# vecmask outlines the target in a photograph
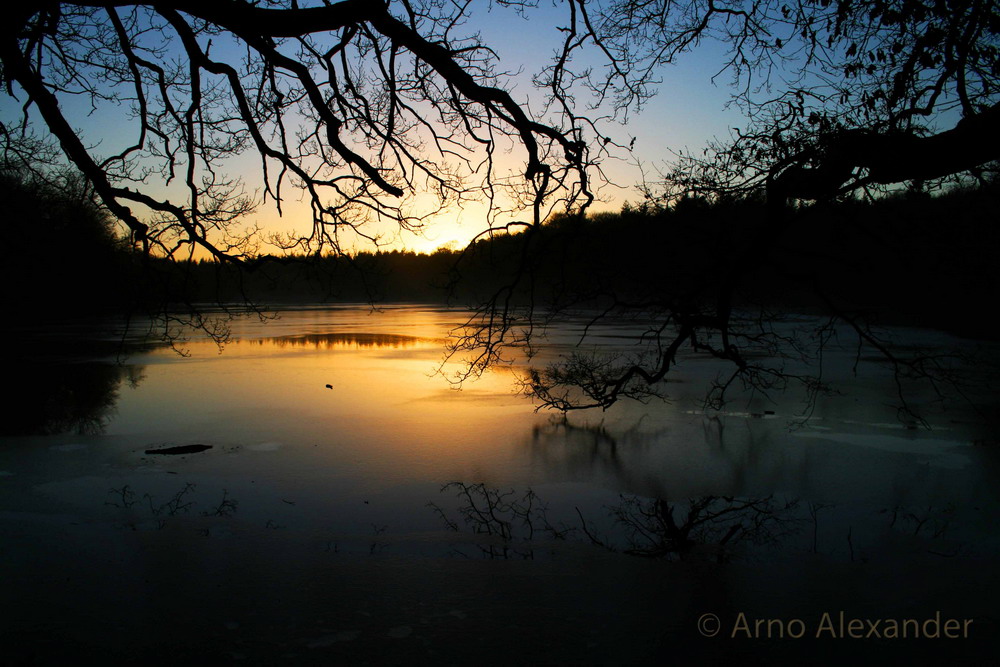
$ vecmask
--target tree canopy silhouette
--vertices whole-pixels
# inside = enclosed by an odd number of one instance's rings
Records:
[[[364,235],[367,220],[391,220],[406,228],[419,227],[436,209],[416,212],[399,199],[408,192],[430,188],[443,203],[491,193],[506,179],[493,160],[497,151],[519,144],[525,166],[516,201],[544,217],[547,200],[584,207],[593,198],[588,169],[608,141],[576,107],[574,93],[585,87],[620,115],[642,105],[656,91],[660,69],[708,40],[720,40],[730,47],[719,73],[733,76],[735,98],[751,123],[705,158],[686,157],[670,176],[671,192],[744,191],[764,185],[776,197],[814,199],[870,185],[932,179],[978,168],[998,156],[999,17],[993,0],[799,0],[749,3],[738,0],[564,2],[563,42],[535,79],[549,102],[536,114],[510,94],[490,46],[462,31],[470,7],[463,3],[346,1],[305,6],[295,1],[206,3],[172,0],[142,3],[93,1],[28,3],[9,12],[0,48],[7,93],[23,104],[22,124],[7,120],[2,129],[8,155],[37,156],[37,144],[22,141],[36,118],[65,155],[91,182],[107,208],[127,225],[139,243],[169,253],[195,245],[222,260],[237,260],[254,251],[248,231],[233,224],[260,203],[244,192],[229,166],[234,155],[256,154],[265,198],[280,206],[293,188],[306,190],[314,217],[311,235],[286,240],[302,248],[340,247],[339,232],[349,229]],[[117,142],[79,132],[67,107],[120,113]],[[574,65],[577,52],[588,49],[602,55],[600,66]],[[533,2],[503,0],[497,6],[531,13]]]
[[[639,40],[651,46],[642,55],[648,61],[670,60],[686,46],[706,38],[718,38],[730,46],[725,70],[734,78],[734,101],[747,115],[749,124],[700,156],[686,155],[667,179],[673,196],[692,192],[741,194],[763,188],[770,198],[818,200],[867,188],[950,177],[963,172],[977,173],[1000,156],[1000,97],[1000,16],[995,0],[800,0],[754,3],[699,1],[686,3],[621,1],[617,10],[624,18],[617,26],[625,37],[639,31]]]
[[[460,35],[467,6],[436,3],[346,1],[300,7],[298,2],[42,2],[9,11],[0,44],[7,94],[22,104],[22,119],[2,126],[8,160],[36,158],[38,139],[54,138],[64,156],[88,178],[106,207],[128,227],[137,245],[169,256],[198,247],[221,261],[237,262],[257,252],[253,233],[238,224],[258,203],[231,168],[235,157],[253,153],[261,178],[264,201],[281,206],[304,190],[313,213],[312,233],[282,240],[285,247],[314,252],[341,249],[341,235],[347,231],[371,239],[368,222],[389,221],[410,230],[448,203],[481,196],[492,200],[509,175],[498,167],[494,155],[517,145],[523,158],[522,181],[510,190],[514,201],[543,219],[551,199],[583,204],[591,197],[586,168],[591,150],[584,141],[584,127],[566,108],[539,121],[502,86],[494,54],[474,37]],[[75,127],[69,109],[115,113],[121,118],[100,144]],[[420,192],[436,194],[438,206],[417,210],[403,196]],[[45,130],[42,136],[28,134],[36,120]]]

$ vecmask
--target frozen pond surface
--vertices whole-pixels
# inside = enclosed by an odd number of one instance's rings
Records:
[[[706,386],[718,369],[695,359],[682,366],[668,404],[623,404],[603,413],[575,413],[567,423],[536,411],[515,385],[525,367],[517,362],[456,390],[436,374],[448,331],[463,320],[463,311],[403,305],[374,312],[364,307],[298,308],[271,322],[239,321],[222,354],[212,342],[194,338],[182,345],[188,357],[155,345],[133,349],[119,366],[105,349],[67,346],[80,332],[51,329],[34,336],[30,354],[13,362],[22,395],[14,400],[0,448],[0,525],[5,643],[15,660],[48,662],[94,656],[181,664],[196,659],[258,663],[443,663],[660,664],[669,659],[812,660],[910,656],[976,657],[995,651],[1000,459],[993,424],[966,406],[917,397],[931,411],[929,431],[899,422],[887,372],[864,362],[856,375],[851,349],[827,358],[824,378],[839,381],[844,394],[820,398],[803,427],[801,396],[742,397],[719,414],[700,409]],[[971,635],[957,638],[814,638],[826,612],[872,619],[973,619]],[[719,497],[703,510],[721,517],[695,531],[692,549],[657,560],[624,555],[655,543],[634,532],[642,517],[672,506],[676,528],[692,517],[690,499]],[[736,622],[752,619],[802,620],[807,637],[745,636]],[[602,328],[587,346],[627,350],[640,332],[633,323]],[[553,327],[544,354],[551,358],[573,350],[583,321]],[[970,345],[938,334],[899,330],[902,342]],[[721,635],[706,639],[697,624],[706,612],[720,617]],[[494,520],[467,512],[472,502],[481,510],[494,497]]]

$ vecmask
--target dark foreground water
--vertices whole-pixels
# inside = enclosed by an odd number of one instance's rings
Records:
[[[66,326],[20,336],[24,351],[10,349],[12,373],[0,449],[0,598],[4,662],[44,664],[85,660],[274,664],[494,664],[831,663],[875,659],[976,661],[995,655],[1000,583],[1000,452],[990,414],[928,392],[914,394],[915,404],[927,409],[929,430],[898,419],[891,375],[882,365],[858,359],[850,347],[825,357],[824,376],[842,389],[814,404],[804,425],[802,395],[743,395],[724,412],[702,411],[701,400],[718,367],[687,359],[666,403],[622,405],[602,414],[574,413],[567,422],[539,412],[515,388],[524,367],[519,361],[456,390],[437,374],[449,330],[464,319],[462,311],[401,305],[376,312],[364,307],[302,308],[271,322],[241,321],[221,355],[214,343],[193,338],[176,350],[131,342],[122,358],[115,338]],[[641,331],[632,323],[598,329],[586,350],[629,350]],[[573,350],[583,321],[553,327],[540,363]],[[897,330],[898,347],[979,347],[929,332]],[[989,387],[968,385],[972,405],[992,405]],[[983,365],[967,368],[971,382],[985,375]]]

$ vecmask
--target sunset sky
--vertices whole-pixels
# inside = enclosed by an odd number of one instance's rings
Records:
[[[655,180],[658,170],[671,156],[671,152],[687,148],[699,151],[712,136],[727,137],[731,128],[742,124],[738,112],[723,110],[730,96],[729,77],[723,73],[713,85],[711,78],[721,67],[723,53],[717,44],[705,44],[696,52],[685,57],[679,65],[662,69],[658,95],[639,113],[631,113],[626,124],[610,122],[601,127],[603,132],[624,146],[635,140],[633,152],[621,151],[603,163],[604,172],[615,185],[605,185],[598,193],[601,200],[591,210],[617,210],[626,201],[637,202],[642,198],[634,186],[644,176]],[[482,32],[483,41],[498,53],[500,68],[517,74],[510,80],[514,99],[536,110],[538,94],[532,92],[530,77],[544,65],[560,42],[561,34],[556,28],[564,22],[560,8],[547,5],[528,12],[528,20],[508,10],[480,11],[462,28],[464,33]],[[442,245],[460,247],[484,230],[484,205],[466,204],[429,220],[421,235],[391,229],[375,230],[388,247],[428,252]],[[135,140],[135,125],[128,120],[126,107],[107,104],[95,110],[81,98],[62,96],[64,111],[90,144],[93,155],[108,155]],[[248,221],[258,224],[266,232],[302,232],[310,227],[310,208],[286,187],[283,214],[280,218],[271,201],[259,207]],[[242,175],[249,193],[260,192],[260,156],[250,151],[227,162],[228,172]],[[0,100],[0,118],[9,123],[20,112],[20,104],[5,95]],[[514,151],[504,158],[510,173],[523,173],[523,151]],[[499,223],[530,218],[530,214],[497,219]],[[587,101],[582,95],[576,101],[581,109]],[[423,200],[418,196],[412,203],[419,208]],[[175,202],[184,197],[180,189]]]

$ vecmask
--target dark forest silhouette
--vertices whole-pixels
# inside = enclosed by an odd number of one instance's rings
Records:
[[[17,243],[9,242],[0,245],[0,275],[5,305],[20,314],[37,317],[54,312],[62,315],[122,310],[130,301],[128,278],[133,257],[124,241],[118,237],[113,220],[92,196],[92,192],[79,177],[64,174],[53,181],[40,181],[23,172],[7,170],[0,173],[0,221],[6,239],[17,239]]]
[[[55,317],[92,312],[142,312],[143,307],[245,301],[272,307],[301,303],[355,303],[422,302],[474,307],[518,272],[526,240],[525,234],[504,234],[477,241],[463,251],[442,249],[428,255],[396,250],[319,257],[295,255],[251,261],[243,270],[229,271],[212,260],[180,262],[140,258],[116,237],[108,217],[81,191],[58,191],[8,175],[0,184],[7,226],[31,219],[47,224],[19,224],[20,235],[33,235],[26,251],[3,246],[4,300],[19,312]],[[1000,205],[1000,188],[990,185],[955,189],[936,196],[907,190],[871,203],[858,200],[808,207],[783,237],[775,239],[771,259],[743,281],[738,292],[743,306],[763,305],[800,312],[819,312],[827,306],[818,294],[829,295],[845,308],[866,312],[883,322],[931,326],[976,338],[996,338],[982,309],[999,285],[992,265],[1000,231],[985,222]],[[753,199],[709,201],[691,197],[666,206],[638,205],[587,217],[555,216],[541,227],[532,242],[533,281],[514,297],[523,304],[530,298],[556,310],[605,308],[616,300],[642,301],[665,295],[692,305],[708,303],[718,295],[725,272],[768,223],[764,203]],[[62,229],[62,243],[50,247],[39,230]]]

